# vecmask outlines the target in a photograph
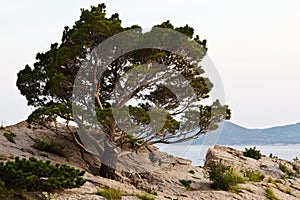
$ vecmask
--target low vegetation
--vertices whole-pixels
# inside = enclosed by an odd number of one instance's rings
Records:
[[[106,188],[108,189],[104,189],[100,191],[98,191],[94,194],[99,195],[104,197],[108,200],[121,200],[122,196],[123,196],[121,191],[113,188]]]
[[[291,189],[286,189],[282,188],[277,184],[276,183],[276,188],[282,192],[290,195],[294,195],[293,194]]]
[[[267,180],[268,183],[276,184],[276,182],[271,178],[273,177],[269,177]]]
[[[263,180],[265,176],[260,172],[258,171],[250,171],[248,170],[244,172],[244,176],[247,177],[248,180],[251,181],[255,182],[259,182]]]
[[[273,200],[279,200],[276,196],[271,188],[265,188],[265,194],[268,199]]]
[[[149,194],[156,195],[157,195],[157,192],[150,188],[147,188],[146,192]]]
[[[139,199],[146,200],[155,200],[155,197],[153,195],[149,194],[138,194],[136,195]]]
[[[16,134],[11,132],[7,132],[3,134],[4,136],[9,142],[14,143],[15,143],[14,137],[16,137]]]
[[[248,148],[245,148],[245,152],[242,154],[246,157],[248,157],[258,160],[262,157],[262,153],[261,155],[260,150],[257,150],[256,147],[251,148],[251,146],[248,150]]]
[[[48,161],[44,162],[32,157],[27,160],[16,157],[14,161],[0,162],[0,197],[4,198],[8,196],[21,195],[27,194],[27,192],[55,192],[55,191],[67,188],[74,188],[82,186],[86,182],[82,177],[85,172],[66,165],[62,165],[58,164],[53,165]]]
[[[50,143],[39,139],[35,139],[34,144],[31,146],[34,148],[41,151],[49,153],[55,154],[61,157],[65,157],[64,152],[63,153],[64,148],[61,144],[55,143]]]
[[[291,169],[288,168],[285,164],[279,163],[279,169],[283,172],[285,173],[289,176],[294,176],[294,174]]]
[[[193,190],[193,188],[189,185],[191,184],[191,180],[179,180],[179,181],[182,185],[186,187],[187,190]]]
[[[211,186],[212,186],[213,189],[218,189],[227,191],[230,190],[234,190],[234,186],[235,186],[240,183],[245,183],[245,179],[234,170],[231,166],[227,166],[225,165],[220,161],[216,162],[212,162],[208,164],[208,172],[210,180],[213,182]]]

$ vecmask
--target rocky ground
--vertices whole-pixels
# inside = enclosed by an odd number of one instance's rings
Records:
[[[191,161],[174,157],[158,151],[155,154],[158,163],[164,163],[159,169],[151,172],[130,176],[125,176],[120,174],[121,179],[117,181],[106,179],[96,175],[100,165],[99,161],[74,143],[74,139],[67,129],[61,125],[55,132],[44,128],[33,126],[29,126],[26,122],[22,122],[15,125],[6,127],[0,129],[0,160],[4,161],[12,159],[16,156],[28,158],[34,156],[42,160],[50,160],[54,163],[66,163],[70,165],[87,171],[84,177],[87,181],[81,188],[67,190],[51,195],[51,199],[64,200],[89,200],[106,199],[94,193],[105,188],[114,188],[119,190],[124,194],[122,199],[139,199],[136,194],[144,194],[149,190],[156,192],[155,199],[180,199],[184,200],[191,199],[197,200],[204,199],[218,199],[222,200],[241,199],[267,199],[265,192],[265,188],[271,188],[278,199],[300,199],[300,179],[296,172],[299,168],[299,164],[264,156],[260,160],[244,157],[242,152],[226,147],[216,146],[208,151],[206,158],[206,163],[215,160],[222,160],[222,162],[234,167],[237,171],[243,171],[250,170],[259,171],[265,175],[264,181],[258,182],[254,182],[248,181],[244,184],[239,184],[239,191],[235,192],[218,191],[211,189],[211,183],[207,175],[206,169],[203,167],[192,166]],[[45,152],[39,151],[32,147],[35,139],[40,139],[45,141],[59,143],[64,147],[63,150],[65,157],[61,157]],[[295,176],[289,176],[284,172],[279,169],[279,163],[286,165],[290,171],[294,172]],[[16,134],[14,138],[15,143],[8,142],[3,134],[8,132]],[[191,189],[187,190],[180,182],[180,180],[190,181]],[[142,159],[141,163],[147,161]],[[167,157],[167,162],[161,162],[166,160]],[[273,181],[270,181],[270,176]]]

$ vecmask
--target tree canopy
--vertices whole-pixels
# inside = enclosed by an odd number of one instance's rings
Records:
[[[148,48],[134,50],[119,56],[107,65],[100,77],[97,71],[92,71],[97,78],[89,81],[93,89],[93,101],[98,122],[105,135],[114,144],[120,147],[134,150],[151,144],[162,143],[166,144],[180,142],[192,139],[212,129],[216,129],[219,122],[230,117],[230,111],[227,105],[221,105],[218,100],[209,105],[202,104],[203,100],[208,99],[213,85],[207,77],[203,76],[204,70],[198,64],[207,53],[206,40],[200,40],[199,36],[194,34],[194,29],[187,25],[180,27],[175,27],[168,21],[155,26],[148,32],[144,33],[140,26],[123,27],[117,13],[107,18],[104,4],[100,4],[89,9],[81,9],[80,19],[76,21],[73,27],[65,27],[62,36],[61,42],[52,44],[47,52],[37,54],[33,68],[27,65],[18,73],[17,86],[21,93],[26,97],[28,105],[36,108],[28,118],[28,121],[46,125],[60,118],[66,120],[66,122],[75,121],[79,126],[83,123],[80,118],[74,116],[72,109],[75,105],[72,98],[76,78],[83,63],[92,62],[92,53],[100,43],[117,34],[130,31],[132,39],[139,42],[144,42],[155,36],[155,43],[160,44],[168,42],[175,43],[167,36],[157,32],[155,28],[162,28],[185,34],[184,41],[176,41],[178,46],[187,44],[197,54],[197,58],[186,54],[180,54],[157,48]],[[175,71],[184,78],[179,82],[173,82],[173,87],[188,85],[192,90],[195,99],[192,101],[185,99],[184,94],[180,97],[174,93],[172,86],[168,87],[164,84],[164,80],[173,76]],[[122,129],[122,116],[117,120],[115,116],[122,113],[124,107],[129,113],[130,124],[134,124],[139,130]],[[157,131],[151,124],[154,119],[160,122],[160,127]],[[197,124],[188,124],[194,118],[198,119]],[[186,132],[179,132],[180,126],[186,128]],[[125,89],[130,92],[121,94],[120,89]],[[141,84],[137,85],[139,79],[147,80]],[[132,83],[126,88],[121,83]],[[192,131],[187,127],[198,127]],[[117,114],[113,108],[120,108]],[[181,118],[185,122],[181,125]],[[112,53],[116,50],[109,49]],[[118,49],[118,45],[113,47]],[[165,118],[160,119],[161,115]]]

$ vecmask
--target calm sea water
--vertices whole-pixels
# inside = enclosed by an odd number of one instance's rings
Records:
[[[191,160],[192,160],[194,166],[203,166],[203,165],[205,161],[205,156],[208,149],[212,147],[213,146],[189,145],[191,146],[175,145],[169,145],[167,146],[159,146],[159,148],[163,151],[175,156],[185,158]],[[271,152],[273,156],[277,156],[279,158],[291,161],[296,157],[300,158],[300,144],[294,144],[292,145],[257,145],[256,148],[261,151],[261,153],[267,156],[269,156]],[[235,149],[241,150],[245,150],[245,148],[249,148],[254,146],[255,145],[247,146],[240,146],[236,145],[238,146],[229,146]]]

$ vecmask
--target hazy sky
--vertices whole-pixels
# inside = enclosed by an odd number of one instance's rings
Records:
[[[169,19],[175,26],[182,26],[188,24],[194,27],[200,38],[208,40],[208,54],[214,62],[221,76],[225,90],[226,102],[230,105],[232,112],[232,122],[251,128],[267,127],[300,122],[300,0],[243,0],[196,0],[192,1],[162,0],[143,1],[139,0],[115,0],[107,1],[85,0],[28,0],[24,1],[16,0],[0,0],[0,56],[1,60],[0,89],[1,93],[0,108],[0,120],[7,124],[11,124],[26,119],[31,110],[26,105],[25,97],[21,96],[15,85],[18,71],[24,68],[25,64],[33,64],[36,53],[47,51],[51,43],[60,42],[64,25],[72,26],[79,17],[81,8],[87,8],[91,5],[96,5],[102,2],[107,4],[107,14],[119,13],[124,26],[139,24],[145,29]]]

